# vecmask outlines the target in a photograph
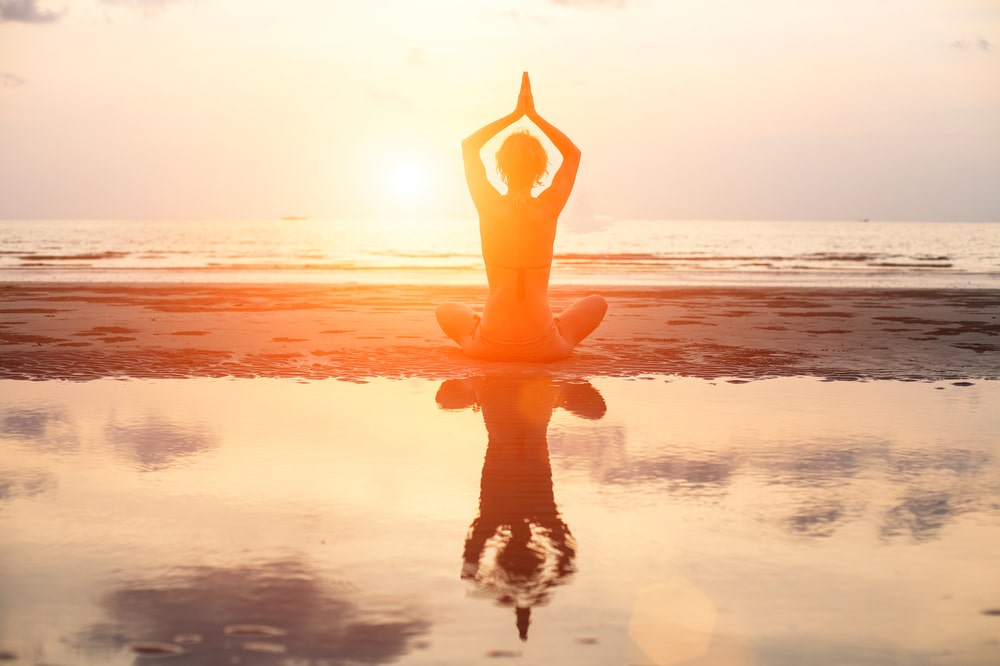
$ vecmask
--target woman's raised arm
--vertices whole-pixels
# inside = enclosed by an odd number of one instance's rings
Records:
[[[547,202],[556,207],[557,212],[562,210],[572,190],[580,163],[581,151],[565,134],[538,114],[535,108],[527,72],[522,76],[522,89],[519,97],[518,108],[524,107],[524,113],[545,135],[553,144],[562,156],[563,160],[549,187],[539,195],[538,199]]]
[[[480,155],[481,150],[486,143],[504,129],[518,120],[524,113],[519,104],[515,111],[484,126],[462,141],[463,160],[466,178],[470,193],[477,208],[494,198],[501,196],[487,178],[486,171]]]

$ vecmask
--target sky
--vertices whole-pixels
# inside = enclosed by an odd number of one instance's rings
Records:
[[[479,127],[514,109],[522,71],[530,71],[537,110],[581,147],[584,161],[566,215],[607,215],[622,219],[1000,220],[1000,0],[293,0],[0,0],[0,218],[233,218],[419,216],[474,217],[462,173],[460,141]],[[489,166],[496,145],[483,151]]]

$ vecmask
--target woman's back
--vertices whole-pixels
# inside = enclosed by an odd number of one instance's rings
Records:
[[[515,340],[534,337],[545,332],[551,324],[552,315],[548,302],[548,287],[556,227],[556,218],[543,203],[535,199],[516,201],[510,195],[497,198],[495,203],[480,212],[481,243],[490,291],[485,305],[482,324],[485,332],[499,339]]]
[[[549,267],[552,261],[558,214],[543,202],[533,198],[516,202],[511,195],[500,196],[491,204],[480,210],[480,233],[483,256],[486,264],[519,268],[532,268]]]

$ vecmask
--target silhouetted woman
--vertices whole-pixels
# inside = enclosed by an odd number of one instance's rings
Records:
[[[527,72],[524,76],[515,111],[483,127],[464,140],[462,145],[467,183],[479,216],[482,251],[490,290],[482,315],[459,303],[442,303],[437,309],[437,319],[443,331],[471,357],[500,360],[549,361],[569,357],[574,347],[600,324],[608,305],[600,295],[587,296],[554,316],[548,302],[548,288],[558,216],[566,204],[576,178],[581,153],[570,139],[536,113]],[[489,140],[522,117],[530,119],[555,146],[564,158],[549,187],[535,197],[531,193],[548,171],[548,159],[541,142],[527,131],[516,131],[506,138],[497,154],[497,170],[508,189],[502,196],[489,181],[479,152]]]

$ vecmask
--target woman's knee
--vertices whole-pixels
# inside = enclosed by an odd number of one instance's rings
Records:
[[[593,294],[579,300],[567,309],[567,312],[572,312],[575,319],[579,320],[582,324],[595,326],[602,321],[607,311],[608,307],[607,301],[601,296],[597,294]]]
[[[466,306],[462,304],[453,302],[445,302],[438,305],[435,312],[437,321],[443,325],[444,323],[465,317],[470,309]]]
[[[603,296],[596,294],[592,294],[583,299],[587,304],[589,309],[595,313],[598,317],[598,321],[602,320],[606,313],[608,308],[607,300]]]
[[[440,326],[444,327],[444,322],[450,319],[450,314],[453,310],[454,303],[446,302],[440,304],[436,307],[435,314],[437,320]]]
[[[463,304],[452,302],[445,302],[437,306],[435,314],[440,327],[447,335],[457,341],[461,338],[472,333],[477,315],[471,308]]]
[[[566,339],[574,346],[592,333],[602,321],[606,313],[608,306],[606,301],[602,296],[594,294],[578,300],[561,313],[558,318],[561,332]]]

